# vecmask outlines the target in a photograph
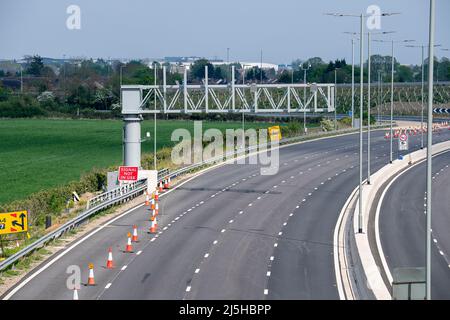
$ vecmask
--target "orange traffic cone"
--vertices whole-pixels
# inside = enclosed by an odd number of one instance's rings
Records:
[[[108,269],[112,269],[114,268],[113,263],[112,250],[111,246],[108,251],[108,257],[106,265],[107,270]]]
[[[95,285],[94,272],[94,266],[91,262],[89,265],[89,272],[88,281],[87,285],[89,286],[93,286]]]
[[[152,223],[151,222],[150,233],[156,233],[157,227],[157,221],[155,216],[154,215],[151,219]]]
[[[157,202],[155,205],[154,215],[157,216],[159,213],[159,205]]]
[[[170,189],[170,184],[171,182],[170,175],[167,180],[167,189]]]
[[[135,224],[133,227],[133,233],[131,241],[134,242],[138,242],[137,226]]]
[[[160,181],[159,186],[159,192],[163,192],[163,185],[162,181]]]
[[[150,198],[149,200],[149,195],[147,191],[146,192],[146,197],[145,204],[147,207],[150,203],[149,202]]]
[[[153,199],[151,200],[150,209],[153,210],[155,209],[155,200]]]
[[[166,179],[168,178],[164,179],[164,189],[168,189],[168,179]]]
[[[156,210],[152,210],[152,213],[150,215],[150,221],[152,221],[152,218],[156,216],[155,211]]]
[[[156,189],[154,194],[155,196],[154,197],[157,202],[159,199],[159,194],[158,189]]]
[[[127,244],[125,250],[125,252],[132,252],[133,248],[132,250],[131,237],[131,233],[128,232],[127,237]]]

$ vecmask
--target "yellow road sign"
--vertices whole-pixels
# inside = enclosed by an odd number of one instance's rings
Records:
[[[28,231],[28,213],[25,209],[24,211],[20,211],[4,213],[0,213],[0,234],[8,234],[24,232]]]
[[[281,135],[281,131],[279,126],[271,126],[273,127],[269,127],[268,129],[271,141],[281,140],[282,136]]]

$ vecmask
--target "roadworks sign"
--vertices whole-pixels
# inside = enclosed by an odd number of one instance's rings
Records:
[[[4,213],[0,213],[0,234],[8,234],[26,232],[28,231],[28,213],[25,209],[24,211],[20,211]]]
[[[268,128],[270,139],[272,142],[275,141],[280,141],[282,137],[281,135],[281,131],[279,126],[273,126]]]

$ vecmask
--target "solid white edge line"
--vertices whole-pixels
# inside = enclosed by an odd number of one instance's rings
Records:
[[[342,208],[335,226],[333,237],[333,254],[335,271],[335,275],[337,280],[336,283],[340,300],[346,300],[345,294],[343,288],[343,281],[339,265],[339,244],[338,240],[340,227],[347,208],[349,204],[357,190],[358,190],[359,186],[358,185],[351,193],[350,197],[348,197],[343,207]]]
[[[382,248],[379,230],[379,218],[382,204],[385,196],[387,192],[390,188],[393,183],[400,177],[411,169],[421,164],[427,160],[425,158],[408,167],[404,170],[395,176],[383,191],[382,195],[381,195],[377,205],[376,213],[375,218],[375,235],[377,248],[380,256],[385,273],[391,283],[393,282],[393,278],[389,268]],[[433,159],[436,155],[437,156],[450,151],[448,150],[433,155]]]

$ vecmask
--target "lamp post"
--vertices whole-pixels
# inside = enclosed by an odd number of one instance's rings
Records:
[[[428,125],[427,136],[427,170],[426,187],[427,191],[426,200],[427,204],[426,215],[426,299],[431,300],[431,216],[432,212],[431,209],[432,190],[431,186],[432,178],[431,180],[432,170],[432,129],[433,115],[432,111],[433,107],[433,77],[434,55],[435,10],[435,0],[430,0],[429,36],[428,55],[429,59],[428,78],[428,116],[427,121]]]
[[[352,81],[351,90],[352,94],[351,101],[351,110],[352,114],[351,118],[352,128],[354,127],[354,102],[355,86],[354,82],[355,70],[354,66],[355,62],[354,61],[354,40],[352,37],[351,41],[352,47]]]
[[[21,64],[20,66],[20,72],[21,84],[20,91],[22,95],[23,93],[23,68]]]
[[[424,118],[424,51],[425,45],[421,44],[423,45],[406,45],[406,47],[413,48],[421,48],[421,149],[425,148],[424,147],[424,134],[423,130]],[[442,45],[434,45],[434,47],[438,47]]]
[[[379,124],[381,120],[380,115],[380,108],[383,100],[382,97],[382,81],[381,70],[378,70],[378,106],[377,110],[378,116],[378,122]]]
[[[337,70],[341,68],[335,68],[334,71],[334,82],[335,86],[334,101],[334,130],[337,131],[337,110],[336,112],[337,106],[336,104],[337,100]]]
[[[359,188],[358,186],[359,194],[359,202],[358,225],[358,233],[363,233],[363,216],[362,209],[363,211],[362,202],[362,170],[363,138],[363,71],[364,67],[363,62],[363,48],[364,26],[364,17],[368,17],[363,14],[357,15],[353,15],[338,13],[326,13],[326,15],[330,15],[336,17],[356,17],[360,19],[360,33],[359,37],[360,43],[360,114],[359,143],[360,150],[359,157]],[[397,13],[383,13],[378,16],[389,16]],[[370,16],[373,17],[373,15]]]
[[[367,32],[368,50],[368,61],[367,66],[368,70],[367,75],[368,73],[368,78],[367,82],[368,84],[367,88],[368,92],[367,110],[368,118],[367,123],[368,121],[367,128],[367,162],[368,160],[367,167],[367,184],[371,185],[370,184],[371,170],[371,122],[370,124],[371,118],[371,61],[371,35],[377,35],[395,33],[394,31],[386,31],[382,32]],[[354,35],[356,33],[349,33]]]
[[[120,89],[122,85],[123,75],[123,70],[122,72],[124,65],[123,63],[120,67]],[[120,104],[122,107],[122,101],[121,90],[119,90],[119,96]]]
[[[66,69],[65,64],[66,64],[65,60],[65,56],[67,55],[63,54],[63,68],[64,84],[63,94],[64,96],[64,102],[66,98]]]
[[[263,76],[263,52],[261,48],[260,55],[260,84],[262,84]]]
[[[156,69],[157,65],[155,61],[154,63],[154,87],[155,85],[154,92],[154,170],[157,170],[157,165],[156,146],[156,104],[156,97],[157,73]]]
[[[304,86],[303,99],[304,107],[303,105],[304,113],[304,131],[305,135],[307,133],[306,122],[306,72],[311,68],[311,64],[309,62],[307,68],[304,68],[303,65],[301,65],[299,66],[304,73]]]
[[[388,41],[384,40],[372,40],[376,42],[387,43],[391,43],[391,88],[390,115],[390,162],[392,165],[393,159],[393,100],[394,94],[393,96],[394,84],[394,43],[401,43],[414,42],[414,40],[398,40],[396,41],[392,40]]]

